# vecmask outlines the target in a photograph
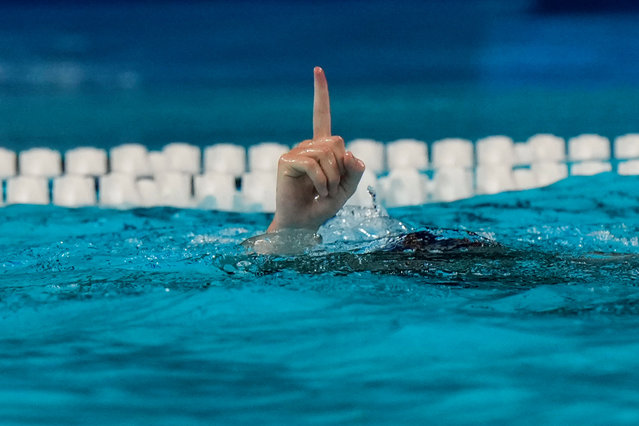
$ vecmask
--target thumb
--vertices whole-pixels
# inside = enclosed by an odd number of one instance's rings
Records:
[[[344,160],[345,175],[341,179],[340,183],[347,197],[350,197],[356,190],[365,169],[365,166],[363,162],[355,157],[352,152],[349,151],[345,153]]]

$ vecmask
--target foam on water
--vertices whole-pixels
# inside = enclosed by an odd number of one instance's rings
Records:
[[[639,266],[637,178],[608,175],[568,179],[548,188],[487,196],[453,203],[420,206],[348,217],[347,229],[374,219],[376,234],[389,225],[386,240],[406,230],[452,229],[439,231],[441,237],[467,237],[466,231],[477,232],[476,238],[500,245],[500,251],[431,253],[411,251],[384,251],[383,240],[366,237],[345,241],[338,229],[343,217],[322,229],[326,243],[297,258],[246,254],[239,242],[264,230],[271,218],[264,214],[239,214],[160,208],[124,211],[93,208],[71,210],[48,206],[10,206],[2,210],[0,276],[1,360],[0,417],[9,423],[77,424],[90,417],[92,425],[124,421],[159,424],[228,422],[293,423],[302,418],[321,424],[340,423],[394,424],[445,418],[451,422],[545,423],[550,421],[587,422],[589,413],[605,414],[608,424],[632,423],[639,419],[639,408],[626,402],[639,398],[635,384],[639,380],[636,339]]]

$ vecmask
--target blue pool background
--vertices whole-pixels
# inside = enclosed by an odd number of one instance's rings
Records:
[[[635,424],[639,421],[637,311],[639,262],[637,177],[603,176],[571,178],[548,188],[389,211],[414,230],[430,227],[472,230],[509,248],[508,255],[429,259],[407,253],[376,257],[359,246],[328,247],[296,261],[248,256],[237,244],[267,227],[269,216],[172,209],[117,210],[16,206],[0,208],[0,423],[5,424],[567,424]],[[335,131],[346,138],[371,137],[384,141],[410,136],[428,141],[453,136],[472,138],[503,133],[520,141],[539,131],[567,137],[592,131],[610,137],[637,130],[635,99],[639,93],[638,12],[626,2],[571,2],[567,11],[548,8],[547,2],[501,1],[363,2],[108,2],[28,1],[0,5],[0,145],[18,150],[40,145],[63,150],[80,145],[110,146],[134,140],[155,149],[178,139],[203,146],[221,141],[248,144],[270,140],[291,144],[310,135],[311,67],[324,65],[331,89]],[[377,231],[388,229],[388,220],[378,219]]]
[[[247,144],[273,140],[292,144],[309,135],[312,66],[325,67],[331,87],[335,132],[348,138],[369,137],[385,141],[410,136],[428,141],[456,136],[474,139],[493,134],[506,134],[520,141],[539,131],[567,137],[590,131],[612,137],[636,130],[635,105],[639,83],[639,52],[637,48],[636,11],[610,8],[621,1],[588,1],[608,5],[609,11],[546,12],[533,1],[313,1],[115,2],[32,1],[3,3],[0,15],[0,143],[16,149],[45,145],[63,149],[87,144],[108,147],[133,140],[154,148],[179,139],[203,146],[222,141]]]

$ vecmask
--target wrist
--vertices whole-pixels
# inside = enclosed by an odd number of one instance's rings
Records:
[[[272,221],[268,227],[266,231],[267,233],[276,232],[278,229],[279,231],[279,224],[278,226],[275,216]]]
[[[320,224],[309,223],[308,221],[294,220],[282,220],[276,213],[273,219],[265,232],[269,233],[287,230],[292,230],[307,231],[315,233],[319,228],[322,225]]]

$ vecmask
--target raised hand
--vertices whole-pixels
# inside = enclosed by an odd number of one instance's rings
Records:
[[[313,139],[303,141],[289,152],[281,156],[278,165],[276,200],[276,212],[268,232],[279,231],[285,229],[306,229],[315,231],[327,220],[334,216],[355,191],[366,166],[350,152],[345,151],[344,140],[338,136],[331,136],[331,120],[328,87],[324,71],[319,67],[315,67],[314,75]]]

